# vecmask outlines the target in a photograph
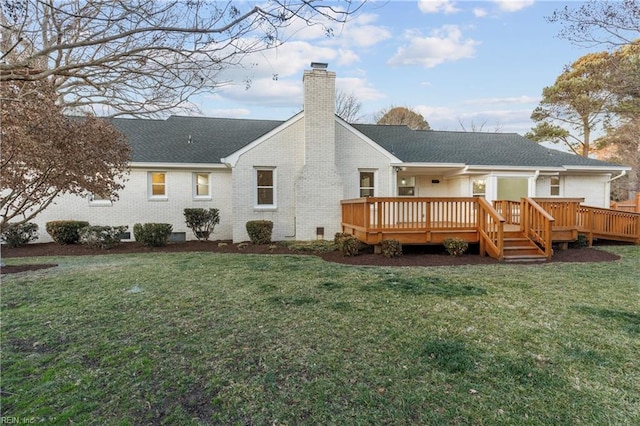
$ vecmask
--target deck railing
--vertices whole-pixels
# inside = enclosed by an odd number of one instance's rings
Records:
[[[472,197],[455,198],[391,197],[372,197],[342,201],[343,229],[348,230],[366,242],[376,244],[385,238],[395,238],[391,235],[412,235],[411,242],[424,244],[439,241],[433,234],[464,237],[481,244],[482,255],[488,253],[494,257],[503,258],[503,233],[504,219],[484,199]]]
[[[611,209],[621,210],[631,212],[640,213],[640,192],[638,192],[634,199],[630,199],[625,201],[613,202],[611,204]]]
[[[640,244],[640,213],[636,213],[588,206],[579,206],[577,218],[577,226],[580,232],[584,232],[586,234],[590,244],[595,239],[608,239],[632,242],[636,244]]]
[[[521,201],[520,213],[521,217],[520,223],[520,227],[527,237],[538,244],[548,259],[551,259],[553,253],[552,246],[553,241],[552,228],[554,225],[554,217],[549,214],[544,208],[531,198],[522,198]]]
[[[497,211],[483,198],[476,198],[479,209],[479,214],[478,231],[480,235],[480,255],[489,255],[499,260],[504,260],[504,228],[505,220],[503,216]]]
[[[342,211],[343,223],[374,232],[380,232],[392,230],[407,230],[462,229],[474,228],[478,225],[477,204],[477,198],[432,198],[410,197],[369,197],[342,201]]]
[[[554,225],[554,229],[558,230],[565,229],[575,229],[577,223],[578,211],[581,204],[584,200],[583,198],[564,198],[560,199],[548,198],[533,198],[533,200],[555,219]]]
[[[551,259],[553,241],[565,242],[575,240],[578,232],[586,233],[590,243],[596,238],[626,241],[640,244],[640,213],[635,213],[580,205],[580,199],[542,199],[522,198],[520,202],[508,201],[496,201],[493,208],[484,198],[463,197],[459,198],[383,197],[342,200],[342,230],[354,235],[366,243],[376,245],[386,238],[393,238],[409,244],[441,244],[446,238],[457,237],[480,244],[480,253],[499,259],[504,259],[505,224],[517,225],[522,232],[539,246],[547,258]]]
[[[497,200],[493,202],[494,209],[505,219],[505,224],[509,224],[520,225],[520,209],[521,203],[520,201],[502,200]]]

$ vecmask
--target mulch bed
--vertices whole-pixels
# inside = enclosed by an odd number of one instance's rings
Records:
[[[265,254],[311,254],[316,255],[330,262],[353,265],[390,266],[450,266],[476,264],[495,264],[499,262],[492,258],[479,256],[472,245],[468,254],[458,257],[454,257],[447,254],[442,246],[403,246],[404,255],[398,258],[388,259],[381,255],[374,254],[370,249],[362,251],[358,256],[344,257],[337,251],[326,253],[301,253],[277,244],[267,245],[240,244],[218,241],[186,241],[188,242],[170,243],[164,247],[150,248],[135,242],[125,242],[108,251],[83,245],[61,245],[54,243],[38,243],[19,248],[2,248],[2,259],[21,257],[101,255],[106,254],[195,252]],[[592,248],[571,248],[567,250],[556,250],[551,262],[601,262],[618,260],[620,257],[614,254]],[[1,274],[14,273],[53,267],[57,264],[31,264],[33,265],[5,266],[0,269]]]

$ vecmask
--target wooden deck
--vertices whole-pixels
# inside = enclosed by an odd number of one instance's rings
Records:
[[[526,256],[550,259],[553,252],[552,243],[575,241],[580,233],[586,234],[590,244],[595,239],[607,239],[640,243],[640,213],[636,213],[591,207],[581,205],[581,199],[540,199],[523,198],[520,202],[498,201],[492,205],[482,198],[371,197],[342,201],[342,231],[351,234],[367,244],[377,245],[386,239],[395,239],[404,244],[441,244],[448,238],[459,238],[471,243],[479,243],[481,254],[504,260],[510,257],[519,258]]]

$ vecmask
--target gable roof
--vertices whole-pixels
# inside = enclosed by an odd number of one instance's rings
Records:
[[[603,167],[619,169],[621,166],[547,148],[514,133],[497,133],[423,130],[412,130],[403,125],[386,125],[354,124],[353,127],[385,148],[404,162],[415,163],[458,163],[474,166],[536,167],[549,168],[570,166],[581,167]]]
[[[132,162],[181,163],[196,163],[221,164],[221,159],[237,151],[282,124],[284,121],[238,119],[172,116],[165,120],[114,118],[111,122],[127,137],[132,150]]]
[[[629,168],[547,148],[514,133],[491,133],[419,130],[412,130],[403,125],[352,124],[351,127],[388,152],[390,159],[394,157],[405,163],[461,164],[471,166],[490,166],[539,168],[589,168],[613,170],[623,170]],[[172,116],[165,120],[115,118],[110,121],[127,137],[132,149],[132,161],[143,163],[170,163],[221,164],[222,160],[245,150],[287,121]]]

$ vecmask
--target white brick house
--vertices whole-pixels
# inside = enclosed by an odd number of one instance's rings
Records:
[[[95,225],[128,225],[130,231],[135,223],[155,222],[172,223],[176,237],[194,238],[184,223],[183,209],[189,207],[218,208],[222,217],[211,238],[247,241],[246,221],[260,219],[273,221],[273,240],[330,238],[341,229],[340,200],[365,196],[390,197],[402,196],[447,197],[485,196],[488,200],[554,196],[584,198],[587,205],[609,207],[610,181],[628,168],[548,149],[533,143],[516,134],[413,131],[404,126],[350,125],[335,115],[335,73],[328,71],[325,64],[312,64],[312,69],[304,72],[304,110],[285,121],[230,119],[173,116],[166,120],[114,119],[113,123],[127,136],[132,147],[131,174],[117,201],[65,196],[35,218],[41,230],[39,242],[49,241],[44,224],[52,220],[85,220]]]

